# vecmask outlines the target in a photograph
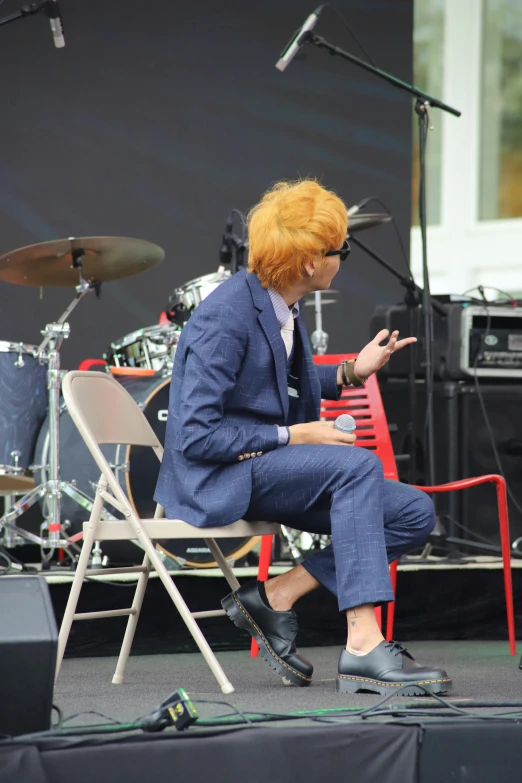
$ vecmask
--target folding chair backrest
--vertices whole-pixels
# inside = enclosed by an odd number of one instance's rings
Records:
[[[352,415],[356,421],[357,427],[357,440],[356,445],[374,451],[383,464],[385,478],[394,480],[398,480],[398,476],[391,438],[377,379],[375,374],[369,378],[364,387],[343,389],[341,400],[335,401],[321,401],[321,417],[325,419],[334,419],[345,412]],[[356,358],[357,354],[314,355],[314,364],[334,364],[338,365],[344,360]]]
[[[100,372],[71,371],[65,375],[62,386],[64,398],[70,415],[84,438],[92,439],[96,444],[119,444],[141,446],[147,446],[161,450],[161,444],[139,407],[123,386],[108,374]]]

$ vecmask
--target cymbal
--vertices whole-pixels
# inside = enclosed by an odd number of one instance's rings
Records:
[[[34,477],[26,475],[14,475],[7,473],[0,472],[0,496],[8,495],[27,492],[35,487],[35,481]]]
[[[60,239],[32,245],[15,250],[0,257],[0,280],[20,285],[51,287],[74,287],[78,285],[80,268],[73,266],[73,255],[81,254],[82,276],[87,282],[107,282],[138,274],[159,264],[165,256],[163,249],[157,245],[145,240],[123,237],[92,237],[78,238],[73,237],[66,239]]]
[[[321,298],[321,305],[323,306],[333,304],[338,302],[340,300],[334,299],[327,299]],[[315,306],[315,302],[314,299],[306,299],[305,297],[304,306]]]
[[[366,213],[364,214],[358,214],[348,218],[348,236],[357,232],[378,226],[391,221],[392,217],[385,213]]]

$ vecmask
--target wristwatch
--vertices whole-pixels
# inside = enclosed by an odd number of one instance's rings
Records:
[[[341,364],[343,385],[347,386],[360,387],[365,386],[366,380],[361,380],[356,376],[354,367],[355,365],[356,359],[351,359],[349,360],[344,360]]]

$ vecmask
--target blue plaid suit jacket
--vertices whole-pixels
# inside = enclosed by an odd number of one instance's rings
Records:
[[[243,270],[219,286],[199,305],[182,331],[174,361],[163,459],[156,488],[155,500],[164,506],[168,517],[181,519],[198,527],[227,525],[242,517],[248,509],[252,488],[251,458],[262,459],[263,453],[278,447],[277,425],[286,425],[289,407],[286,352],[271,300],[256,275]],[[319,420],[320,399],[337,399],[336,366],[314,366],[304,321],[301,313],[294,322],[302,341],[298,421]]]

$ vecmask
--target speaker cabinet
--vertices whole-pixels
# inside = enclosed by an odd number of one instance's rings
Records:
[[[433,395],[436,477],[438,483],[490,473],[499,473],[491,439],[474,383],[435,382]],[[518,505],[522,506],[522,383],[487,383],[481,380],[480,389],[507,484]],[[485,485],[437,498],[437,508],[440,514],[448,513],[470,530],[498,544],[499,530],[495,490],[493,485]],[[396,455],[407,452],[407,433],[409,410],[407,382],[390,380],[381,384],[381,391]],[[418,468],[415,483],[426,483],[423,456],[425,441],[426,396],[424,382],[416,382],[416,435]],[[511,542],[522,535],[522,515],[508,497]],[[400,479],[408,482],[408,462],[398,461]],[[462,530],[457,527],[448,532],[461,538],[470,537]]]
[[[13,576],[0,578],[0,732],[12,736],[50,729],[54,678],[56,662],[58,633],[47,584],[42,577]]]

